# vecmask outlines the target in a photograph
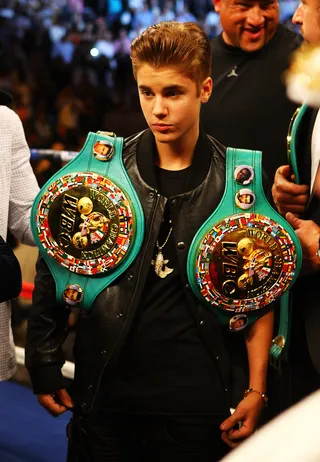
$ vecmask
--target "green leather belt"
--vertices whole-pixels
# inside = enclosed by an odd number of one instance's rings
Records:
[[[218,207],[197,232],[189,250],[187,271],[190,285],[197,296],[206,306],[213,309],[221,323],[227,324],[231,331],[240,331],[259,317],[259,311],[278,298],[289,288],[296,278],[301,266],[302,254],[299,241],[293,229],[269,204],[264,193],[262,183],[261,152],[228,148],[226,154],[226,185],[223,197]]]
[[[288,160],[292,171],[295,177],[295,183],[300,185],[300,178],[297,161],[296,157],[297,153],[296,141],[300,126],[301,121],[308,107],[306,104],[304,104],[296,110],[291,120],[288,131],[287,140],[287,148]]]
[[[278,334],[272,341],[272,346],[270,350],[271,360],[271,364],[278,369],[281,370],[281,361],[287,359],[289,348],[289,336],[291,320],[290,313],[290,294],[288,290],[281,298],[280,315]],[[297,160],[297,149],[296,142],[302,120],[308,107],[305,103],[302,106],[298,108],[293,115],[289,125],[287,139],[287,149],[288,161],[295,179],[295,183],[299,184],[301,183]]]
[[[124,272],[138,254],[144,236],[144,216],[140,202],[123,164],[122,157],[123,140],[105,132],[89,133],[83,148],[79,154],[49,180],[36,197],[31,214],[31,224],[34,238],[55,279],[57,301],[70,307],[75,306],[85,309],[90,309],[96,296]]]

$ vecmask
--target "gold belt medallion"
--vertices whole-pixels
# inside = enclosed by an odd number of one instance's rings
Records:
[[[286,230],[272,219],[261,214],[249,213],[243,213],[228,217],[216,224],[206,235],[200,245],[196,260],[196,275],[202,296],[212,305],[228,311],[239,312],[245,312],[259,309],[277,299],[288,286],[292,280],[296,266],[295,246],[290,236]]]
[[[73,173],[62,177],[52,183],[44,194],[38,206],[36,219],[38,236],[44,249],[58,263],[72,272],[87,275],[93,275],[106,272],[112,269],[121,262],[127,253],[131,243],[133,232],[133,216],[130,204],[124,192],[107,178],[95,173]]]

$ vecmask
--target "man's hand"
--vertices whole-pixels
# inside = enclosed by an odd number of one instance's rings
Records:
[[[264,400],[258,393],[251,393],[239,403],[233,414],[220,425],[220,430],[222,430],[222,440],[231,448],[238,446],[241,442],[253,433],[256,429],[261,414],[264,407]],[[237,429],[239,422],[241,422],[241,428]]]
[[[319,226],[312,220],[303,220],[298,218],[291,213],[287,213],[285,217],[288,222],[294,229],[300,241],[302,247],[303,255],[303,273],[308,273],[316,271],[320,269],[320,258],[316,254],[319,248],[319,244],[320,230]]]
[[[276,172],[272,189],[272,194],[274,202],[280,214],[284,216],[288,211],[298,216],[299,216],[303,213],[309,197],[309,187],[306,185],[298,185],[293,182],[293,177],[289,165],[285,165],[278,168]]]
[[[73,407],[73,403],[70,396],[66,390],[67,389],[61,389],[52,394],[38,394],[37,397],[38,401],[49,413],[55,417],[65,412]]]

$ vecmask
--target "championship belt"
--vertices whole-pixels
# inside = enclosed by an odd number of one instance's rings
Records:
[[[197,232],[189,250],[187,271],[190,286],[199,299],[207,306],[213,309],[220,322],[228,325],[229,331],[240,331],[253,322],[262,314],[261,310],[277,299],[289,288],[296,278],[301,267],[302,255],[299,241],[293,229],[269,204],[264,193],[262,183],[261,152],[228,148],[226,154],[226,185],[223,197],[218,207]]]
[[[135,259],[142,243],[144,231],[144,217],[141,204],[123,164],[122,157],[123,139],[107,132],[89,133],[81,152],[49,180],[36,197],[32,210],[31,223],[34,239],[55,280],[57,302],[72,307],[76,306],[83,309],[90,309],[97,295],[123,273]]]

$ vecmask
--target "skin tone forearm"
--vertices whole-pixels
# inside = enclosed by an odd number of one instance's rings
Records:
[[[246,338],[246,344],[250,373],[249,387],[264,393],[266,390],[266,381],[270,347],[272,340],[274,313],[271,311],[256,321],[248,332]],[[223,441],[232,448],[236,447],[238,444],[253,433],[257,427],[260,416],[264,407],[264,401],[260,393],[252,392],[239,403],[234,413],[221,424],[222,436]],[[238,430],[237,425],[240,421],[242,425]]]
[[[272,340],[274,315],[273,311],[271,311],[256,321],[251,328],[246,337],[246,345],[248,357],[250,376],[249,387],[258,390],[262,392],[266,392],[266,380],[269,357],[269,352]]]

